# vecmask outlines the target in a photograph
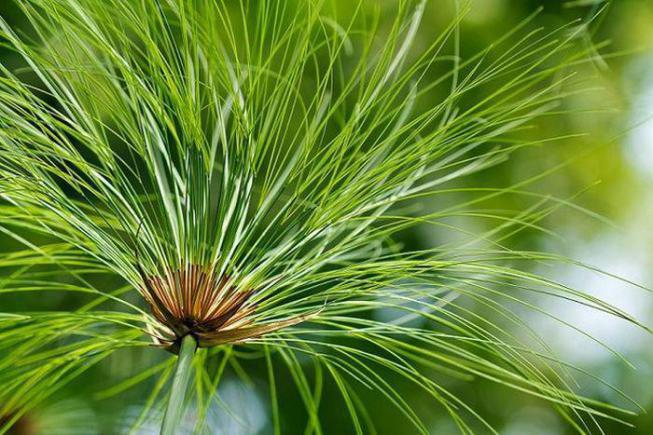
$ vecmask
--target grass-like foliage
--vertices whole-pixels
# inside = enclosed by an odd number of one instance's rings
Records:
[[[328,406],[343,408],[357,433],[375,433],[375,417],[359,393],[368,389],[386,398],[417,432],[428,432],[422,417],[400,385],[412,385],[444,409],[463,434],[488,423],[440,380],[447,378],[483,378],[548,401],[579,432],[595,432],[602,418],[622,419],[624,410],[580,396],[573,388],[573,368],[558,359],[518,315],[529,311],[554,317],[533,302],[533,294],[577,302],[634,322],[628,315],[593,297],[529,272],[528,263],[557,261],[553,255],[512,250],[502,243],[524,228],[539,229],[538,222],[566,201],[539,200],[534,207],[512,215],[485,209],[482,201],[502,195],[535,195],[523,190],[526,183],[501,189],[452,183],[502,162],[516,149],[550,140],[520,141],[514,133],[538,117],[556,109],[575,67],[596,53],[584,36],[587,23],[574,23],[556,31],[530,30],[528,20],[480,53],[461,59],[459,25],[464,9],[439,33],[417,31],[427,3],[402,1],[394,5],[393,22],[386,22],[363,1],[339,10],[330,1],[114,0],[16,0],[29,25],[20,32],[0,21],[4,45],[22,57],[24,68],[1,67],[0,90],[0,232],[23,247],[1,253],[1,295],[20,294],[23,301],[45,292],[74,292],[83,301],[75,311],[11,312],[0,316],[0,413],[11,416],[4,430],[62,386],[121,348],[158,346],[166,360],[112,389],[114,394],[155,375],[158,379],[135,427],[159,412],[171,395],[165,431],[172,434],[183,415],[184,394],[192,406],[195,432],[214,433],[204,424],[226,364],[236,364],[239,355],[258,356],[268,368],[271,411],[275,434],[283,431],[283,411],[278,404],[275,379],[282,369],[291,374],[308,416],[307,432],[321,433],[320,398],[323,382],[340,390],[342,401]],[[486,231],[415,252],[397,242],[411,226],[456,232],[447,217],[473,216],[495,222]],[[438,201],[446,194],[465,199],[456,203]],[[401,313],[382,321],[378,311]]]

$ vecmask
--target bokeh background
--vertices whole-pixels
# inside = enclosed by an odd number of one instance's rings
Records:
[[[466,182],[473,186],[505,187],[546,173],[528,186],[534,193],[572,200],[578,207],[561,207],[541,222],[551,233],[525,229],[512,236],[510,243],[523,249],[544,250],[564,255],[651,288],[653,283],[653,0],[614,0],[609,4],[593,1],[523,0],[471,0],[471,8],[461,26],[461,56],[478,52],[539,8],[543,9],[528,26],[555,29],[575,19],[589,17],[602,7],[607,7],[593,25],[592,41],[610,41],[590,62],[578,68],[578,86],[586,90],[566,99],[560,115],[542,119],[520,134],[526,137],[553,137],[574,134],[571,138],[555,140],[517,153],[511,161],[478,174]],[[578,325],[624,355],[635,368],[583,335],[557,326],[547,318],[534,316],[529,321],[562,358],[578,365],[627,392],[648,412],[632,419],[634,429],[605,421],[607,434],[653,434],[653,343],[651,337],[622,321],[572,305],[544,299],[540,303],[560,317]],[[70,434],[115,433],[139,413],[139,406],[156,379],[148,379],[106,400],[101,392],[135,373],[135,366],[153,365],[160,361],[160,352],[140,351],[119,353],[58,393],[54,400],[25,417],[16,433]],[[482,380],[466,381],[448,380],[447,388],[454,390],[503,434],[566,434],[572,431],[546,403]],[[265,363],[245,360],[246,380],[238,376],[239,367],[231,367],[219,390],[226,409],[216,409],[210,418],[215,419],[216,434],[269,434],[269,404],[267,399]],[[653,299],[650,293],[621,280],[572,266],[531,263],[532,270],[598,296],[631,313],[648,325],[653,325]],[[302,404],[286,374],[279,373],[280,394],[284,431],[289,434],[303,433],[305,418]],[[30,298],[5,296],[0,299],[0,311],[74,308],[80,305],[79,297],[64,294]],[[431,0],[424,18],[416,45],[425,44],[456,14],[453,0]],[[337,389],[326,384],[320,410],[328,433],[347,433],[350,429],[342,407],[331,405],[340,401]],[[412,431],[378,395],[363,395],[384,434],[404,434]],[[403,390],[436,434],[454,434],[456,430],[439,407],[420,398],[418,391]],[[412,247],[422,247],[453,240],[457,235],[429,227],[406,234],[404,243]],[[606,387],[579,378],[579,391],[593,398],[627,406],[618,395]],[[534,204],[529,198],[500,197],[490,206],[496,209],[519,210]],[[13,25],[20,26],[20,15],[6,1],[0,1],[0,16]],[[462,219],[451,224],[477,232],[484,231],[486,222]],[[368,1],[370,8],[380,7],[382,14],[393,14],[393,1]],[[0,50],[0,61],[11,67],[19,63],[8,50]],[[0,239],[3,251],[12,249],[12,241]],[[159,433],[155,422],[140,433]],[[463,194],[442,201],[466,201]],[[437,204],[418,204],[426,209]],[[339,0],[345,8],[350,0]]]

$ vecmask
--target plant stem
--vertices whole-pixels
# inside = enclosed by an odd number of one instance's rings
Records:
[[[185,397],[190,377],[191,365],[194,354],[197,347],[197,343],[194,337],[189,334],[182,338],[176,367],[167,407],[165,413],[161,430],[161,435],[173,435],[176,433],[185,409]]]

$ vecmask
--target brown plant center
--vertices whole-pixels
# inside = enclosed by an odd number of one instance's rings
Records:
[[[211,270],[201,266],[192,264],[182,268],[168,270],[161,276],[147,276],[141,271],[143,282],[143,293],[155,317],[174,332],[176,339],[168,341],[169,347],[174,350],[178,345],[182,337],[190,334],[196,339],[199,347],[208,347],[222,344],[243,342],[303,321],[317,314],[301,315],[289,318],[258,323],[254,321],[255,305],[251,300],[255,291],[238,289],[227,276],[218,276]]]
[[[201,344],[219,336],[223,332],[245,327],[250,324],[247,317],[254,311],[254,307],[246,305],[253,292],[239,290],[232,285],[226,276],[218,277],[211,271],[197,265],[189,265],[184,268],[169,270],[162,276],[152,276],[144,277],[145,294],[153,314],[158,320],[172,329],[178,338],[192,333]]]

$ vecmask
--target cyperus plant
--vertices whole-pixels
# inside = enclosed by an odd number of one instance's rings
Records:
[[[0,232],[24,247],[2,253],[2,293],[75,292],[90,295],[75,311],[13,312],[0,316],[0,412],[12,416],[5,428],[87,369],[123,348],[156,346],[175,354],[133,379],[160,376],[136,427],[151,410],[166,407],[162,433],[175,433],[192,403],[195,432],[214,432],[204,422],[226,364],[238,357],[236,349],[248,349],[267,363],[274,432],[282,432],[274,376],[286,366],[309,415],[307,431],[321,433],[320,392],[323,377],[335,385],[356,433],[374,432],[374,420],[357,391],[370,388],[386,398],[419,432],[428,432],[422,418],[391,379],[401,378],[442,406],[462,433],[470,433],[474,424],[492,427],[438,380],[437,376],[480,377],[546,400],[580,433],[600,428],[597,418],[613,418],[624,410],[577,395],[567,377],[570,367],[554,357],[512,310],[515,306],[547,314],[527,297],[533,293],[578,302],[638,323],[621,311],[586,294],[529,272],[522,262],[555,260],[554,256],[506,248],[501,242],[523,227],[533,228],[559,204],[547,199],[511,217],[474,207],[491,197],[526,194],[523,184],[502,189],[464,187],[450,183],[500,163],[515,149],[551,140],[519,141],[512,133],[554,108],[565,95],[564,83],[595,48],[576,44],[586,25],[577,23],[552,32],[527,31],[528,20],[485,51],[462,59],[459,55],[459,15],[427,43],[415,44],[426,2],[401,1],[394,5],[396,20],[387,24],[362,1],[341,10],[326,1],[116,0],[16,0],[29,25],[22,35],[1,21],[4,44],[23,58],[25,68],[15,71],[3,65],[0,92]],[[455,231],[444,218],[476,214],[499,223],[463,242],[409,251],[396,240],[415,225]],[[415,203],[474,192],[477,197],[431,211],[414,208]],[[527,332],[518,337],[506,326],[472,310],[469,301]],[[389,308],[403,314],[385,322],[373,313]]]

